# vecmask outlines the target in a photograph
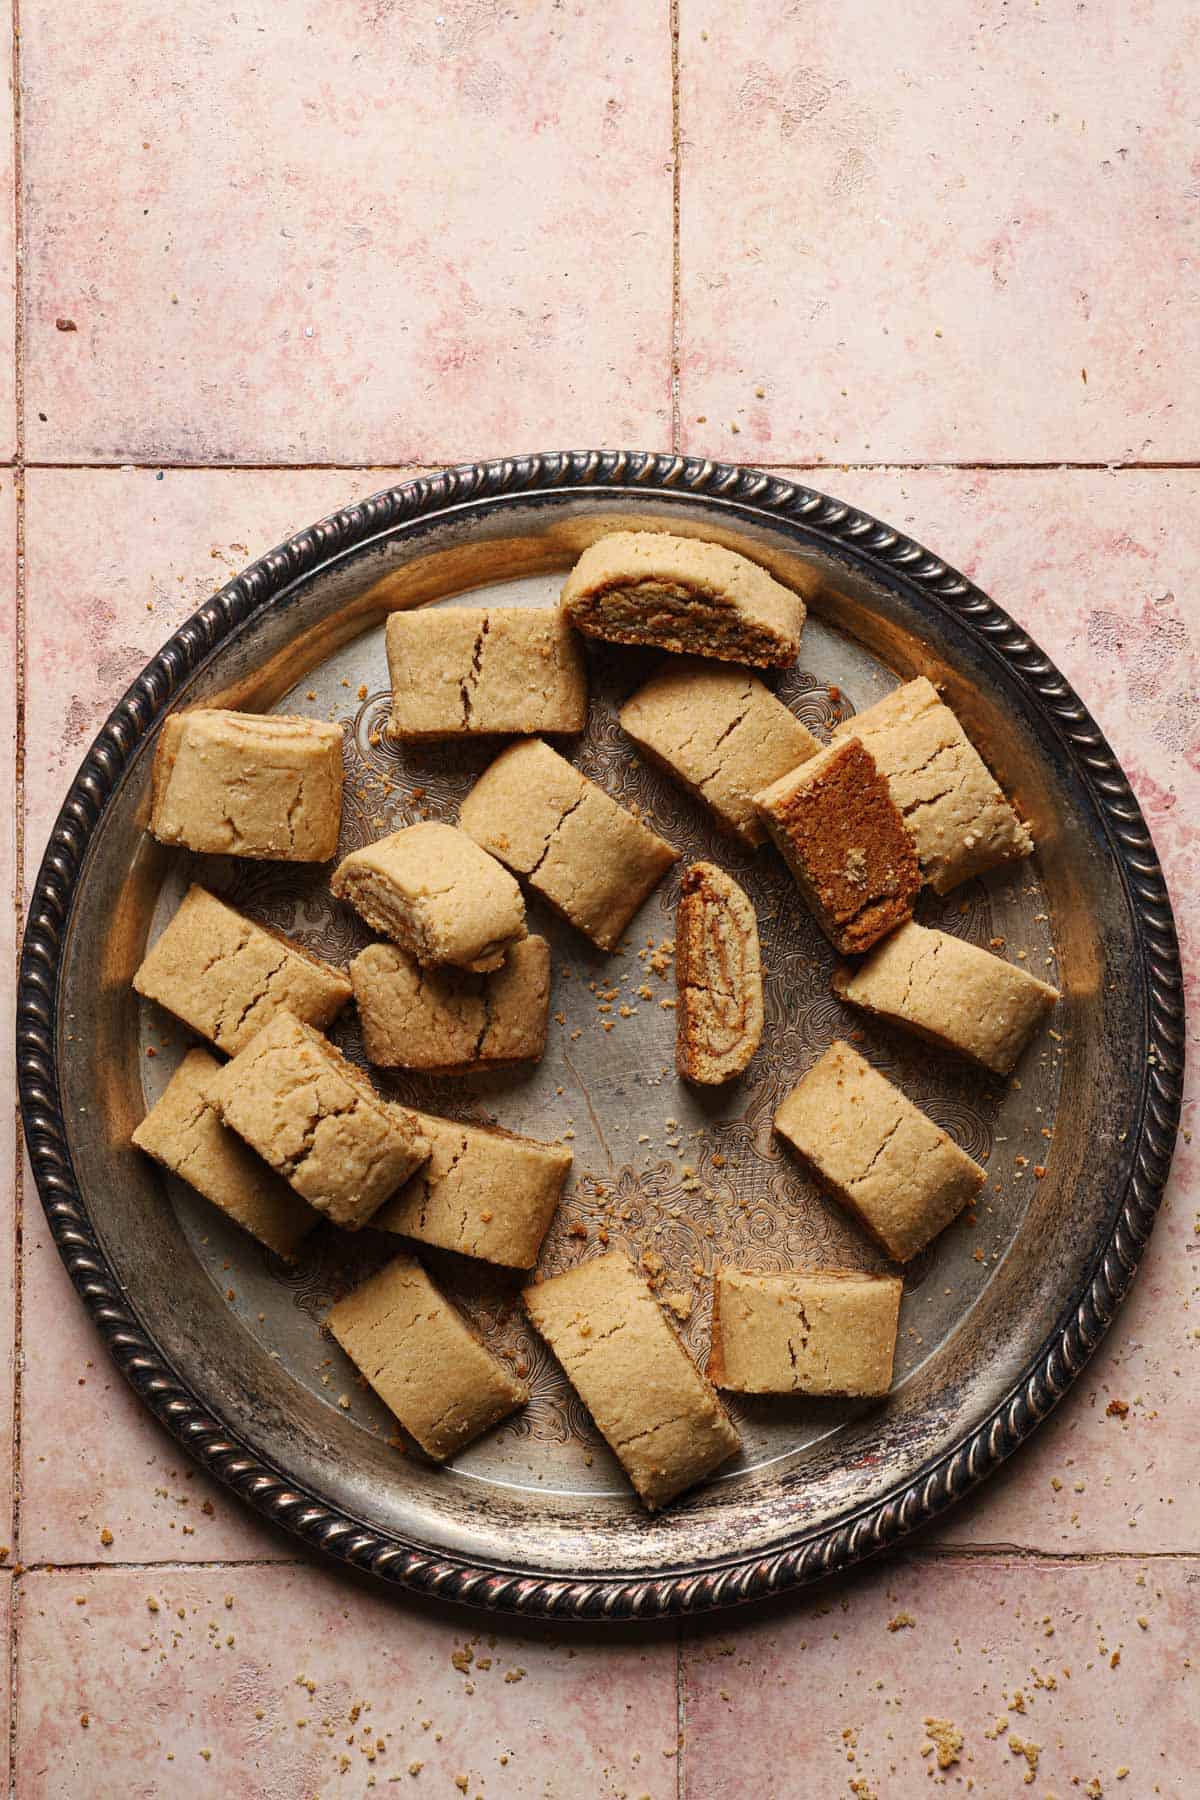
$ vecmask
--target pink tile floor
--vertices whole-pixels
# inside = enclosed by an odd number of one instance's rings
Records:
[[[1173,886],[1191,987],[1200,973],[1200,435],[1195,387],[1199,142],[1192,99],[1200,26],[1181,0],[1102,5],[788,0],[766,13],[722,0],[505,5],[499,0],[253,0],[233,8],[107,0],[19,0],[16,132],[0,126],[0,535],[6,560],[0,738],[19,796],[0,843],[7,956],[58,801],[96,726],[149,653],[222,578],[292,529],[420,464],[577,442],[677,448],[789,468],[904,528],[975,577],[1026,625],[1087,699],[1133,778]],[[18,1800],[84,1796],[356,1796],[392,1784],[419,1794],[699,1800],[903,1800],[927,1792],[1191,1800],[1200,1792],[1200,1151],[1181,1141],[1168,1202],[1131,1301],[1077,1389],[1009,1467],[912,1550],[814,1595],[702,1628],[557,1637],[389,1598],[306,1560],[194,1473],[127,1394],[68,1289],[12,1134],[0,1149],[0,1201],[13,1248],[0,1288],[0,1632],[12,1647],[0,1737]],[[12,1061],[11,992],[0,1054]]]

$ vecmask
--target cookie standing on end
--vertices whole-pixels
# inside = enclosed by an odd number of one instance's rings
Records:
[[[876,947],[861,965],[835,970],[831,988],[844,1001],[954,1050],[997,1074],[1009,1074],[1035,1029],[1060,998],[1058,990],[1003,959],[954,937],[909,921]]]
[[[603,950],[613,949],[636,910],[678,857],[677,851],[636,819],[540,739],[530,739],[509,747],[487,768],[464,801],[460,813],[461,828],[485,850],[526,878],[535,890]]]
[[[234,1055],[278,1012],[284,1010],[320,1030],[329,1025],[352,994],[348,976],[282,936],[254,923],[198,885],[193,885],[132,978],[135,991],[168,1010],[226,1054]]]
[[[285,861],[325,861],[336,853],[340,825],[343,773],[341,726],[292,716],[250,714],[218,709],[199,709],[168,716],[160,733],[152,773],[150,831],[159,841],[198,852]]]
[[[583,649],[560,609],[451,606],[418,608],[392,614],[386,626],[386,646],[393,693],[387,735],[400,743],[489,734],[575,733],[586,724],[588,692]]]
[[[382,1099],[367,1080],[328,1040],[287,1013],[280,1013],[211,1080],[210,1092],[224,1123],[233,1129],[312,1206],[346,1229],[360,1228],[430,1154],[430,1146],[411,1113]]]
[[[710,1474],[740,1448],[740,1438],[711,1384],[693,1364],[643,1278],[622,1252],[610,1252],[524,1290],[523,1298],[532,1322],[549,1345],[648,1509],[653,1511]]]
[[[946,893],[967,879],[1006,862],[1023,858],[1033,851],[1032,837],[1005,797],[951,709],[943,703],[932,683],[923,676],[903,685],[870,708],[835,727],[834,741],[855,739],[865,744],[882,772],[913,841],[924,877],[938,893]]]
[[[762,682],[746,670],[689,658],[668,666],[627,700],[619,715],[621,726],[645,755],[681,783],[693,796],[708,806],[721,827],[753,847],[763,842],[767,833],[754,805],[754,794],[820,751],[821,743]]]
[[[775,1115],[775,1128],[810,1164],[819,1182],[847,1207],[890,1257],[906,1263],[949,1224],[977,1194],[987,1175],[948,1135],[845,1042],[835,1041],[784,1100]]]
[[[751,560],[713,543],[664,533],[624,531],[603,537],[582,554],[562,589],[562,606],[571,623],[586,635],[616,643],[657,646],[665,650],[764,667],[785,667],[796,661],[805,614],[804,601]]]
[[[702,1085],[719,1085],[744,1072],[760,1044],[764,1020],[760,948],[754,907],[736,881],[711,863],[696,863],[686,871],[676,917],[675,962],[677,989],[676,1069],[683,1078]]]
[[[529,1400],[529,1390],[483,1344],[455,1307],[447,1301],[415,1259],[401,1255],[332,1308],[326,1319],[332,1335],[409,1434],[433,1460],[444,1461]]]
[[[366,1055],[374,1065],[434,1073],[461,1073],[541,1060],[546,1045],[550,987],[550,950],[546,939],[534,934],[512,945],[501,968],[483,975],[447,966],[423,969],[412,955],[395,944],[371,944],[352,961],[350,969]]]
[[[370,925],[410,952],[422,966],[448,964],[478,972],[499,969],[511,944],[526,936],[524,900],[516,880],[466,832],[433,820],[406,827],[346,856],[331,876],[331,890],[337,898],[347,901]]]
[[[709,1378],[719,1387],[740,1393],[863,1397],[884,1395],[890,1388],[903,1283],[900,1278],[837,1270],[791,1270],[776,1274],[720,1269],[715,1278]]]
[[[291,1260],[301,1242],[319,1221],[319,1214],[308,1206],[286,1182],[224,1126],[211,1095],[211,1084],[223,1066],[205,1051],[196,1048],[184,1057],[161,1097],[131,1135],[134,1144],[170,1172],[178,1176],[269,1249]]]
[[[910,916],[921,882],[913,846],[885,782],[868,750],[857,739],[829,746],[755,796],[756,807],[820,927],[842,954],[861,953]]]

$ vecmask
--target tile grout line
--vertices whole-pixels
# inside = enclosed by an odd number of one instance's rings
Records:
[[[681,1617],[677,1622],[675,1638],[676,1686],[676,1800],[685,1800],[686,1788],[685,1757],[686,1753],[686,1707],[684,1661],[684,1623]]]
[[[125,1573],[136,1572],[148,1578],[163,1574],[215,1571],[235,1572],[248,1569],[302,1569],[315,1570],[331,1566],[323,1559],[318,1562],[305,1557],[283,1558],[260,1557],[236,1559],[178,1559],[157,1561],[121,1560],[39,1560],[20,1565],[21,1575],[42,1574],[73,1576],[108,1572]]]
[[[901,1542],[891,1550],[808,1585],[764,1597],[765,1603],[800,1603],[867,1569],[955,1562],[1027,1564],[1030,1568],[1055,1567],[1065,1570],[1107,1564],[1141,1564],[1158,1561],[1200,1564],[1200,1550],[1178,1549],[1140,1551],[1122,1549],[1063,1552],[997,1542],[978,1546],[908,1548]],[[254,1569],[298,1569],[335,1574],[345,1569],[334,1557],[315,1556],[145,1560],[89,1559],[40,1559],[17,1565],[12,1573],[75,1576],[96,1573],[137,1573],[150,1577],[163,1574]],[[723,1615],[712,1612],[680,1617],[676,1624],[677,1670],[681,1682],[688,1625],[702,1629]],[[402,1598],[408,1590],[383,1582],[372,1584],[376,1592]],[[724,1615],[731,1626],[747,1609],[734,1607]],[[662,1618],[622,1620],[622,1624],[663,1624]],[[519,1626],[521,1614],[497,1614],[493,1616]],[[685,1708],[683,1689],[677,1684],[677,1705]],[[685,1715],[679,1712],[680,1729]],[[552,1624],[553,1619],[534,1622]]]
[[[680,0],[669,0],[669,18],[671,41],[672,187],[672,279],[670,367],[671,417],[671,449],[680,455],[682,447],[681,402],[681,358],[682,336],[681,300],[681,112],[679,40]]]
[[[405,479],[419,479],[419,473],[464,465],[462,458],[435,456],[389,463],[342,461],[311,462],[263,461],[202,463],[170,460],[142,461],[126,459],[27,460],[21,454],[1,466],[22,474],[27,471],[76,472],[282,473],[331,472],[388,474],[413,470]],[[780,461],[766,461],[747,456],[744,466],[769,472],[799,471],[836,474],[851,472],[1076,472],[1200,472],[1200,460],[1144,460],[1072,461],[1058,459],[1025,461],[983,460],[852,461],[846,462],[812,461],[800,456]],[[707,457],[691,452],[688,459],[697,463],[725,461],[726,457]],[[500,461],[504,458],[484,458],[480,461]],[[673,390],[679,385],[673,374]]]
[[[996,1540],[989,1542],[955,1544],[950,1542],[936,1543],[907,1548],[901,1543],[896,1546],[895,1555],[914,1561],[951,1562],[1018,1561],[1034,1566],[1041,1564],[1079,1565],[1163,1560],[1200,1561],[1200,1549],[1127,1550],[1114,1548],[1075,1551],[1057,1550]]]
[[[24,259],[25,245],[23,186],[20,0],[11,0],[12,47],[14,286],[13,292],[15,449],[14,476],[16,520],[14,669],[15,691],[14,832],[14,985],[19,962],[24,916],[25,839],[24,834],[25,786],[26,627],[25,551]],[[19,1107],[14,1104],[13,1254],[13,1305],[11,1459],[11,1525],[13,1543],[19,1554],[21,1507],[24,1188],[23,1140]],[[15,1567],[10,1590],[8,1793],[15,1798],[17,1777],[19,1560]]]

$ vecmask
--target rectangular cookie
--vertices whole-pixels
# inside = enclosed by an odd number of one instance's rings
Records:
[[[234,1134],[223,1125],[208,1089],[222,1066],[203,1049],[188,1051],[158,1102],[135,1129],[131,1139],[138,1148],[188,1184],[269,1249],[286,1258],[292,1259],[300,1243],[318,1222],[320,1216]]]
[[[631,697],[620,711],[620,725],[647,757],[677,779],[696,798],[706,804],[724,829],[751,845],[762,844],[767,833],[753,803],[755,794],[821,750],[820,741],[748,670],[690,659],[668,666]]]
[[[696,863],[686,870],[676,915],[675,964],[677,991],[676,1069],[683,1078],[702,1085],[718,1085],[744,1072],[761,1042],[764,1016],[760,947],[754,906],[733,878],[711,863]]]
[[[834,743],[755,796],[756,807],[819,925],[836,948],[845,955],[863,952],[910,915],[921,883],[913,845],[885,782],[868,750],[856,739]]]
[[[610,1252],[524,1290],[523,1298],[533,1324],[548,1344],[647,1508],[653,1511],[707,1476],[739,1449],[741,1440],[713,1387],[693,1364],[646,1283],[623,1252]]]
[[[488,767],[461,804],[461,827],[484,849],[523,876],[535,890],[603,950],[613,949],[634,913],[679,855],[540,739],[528,739],[509,747]]]
[[[349,1230],[363,1225],[429,1155],[431,1145],[421,1132],[414,1114],[381,1098],[367,1079],[322,1035],[284,1011],[279,1013],[211,1080],[210,1093],[225,1124],[233,1129],[314,1208]]]
[[[611,642],[655,646],[679,654],[693,654],[758,666],[784,667],[796,661],[805,614],[803,599],[750,559],[714,543],[660,532],[620,531],[602,537],[581,555],[563,587],[561,599],[566,617],[584,634]]]
[[[339,835],[343,780],[342,731],[339,725],[294,716],[254,714],[218,709],[200,709],[169,715],[160,731],[152,772],[150,831],[161,842],[207,853],[286,861],[325,861],[335,854]]]
[[[909,921],[876,947],[860,966],[837,968],[831,984],[840,999],[965,1055],[996,1074],[1008,1074],[1035,1029],[1060,997],[1058,990],[998,956],[949,935]]]
[[[455,1307],[442,1295],[416,1260],[402,1254],[333,1307],[326,1318],[331,1334],[405,1429],[432,1459],[444,1461],[530,1399],[528,1387],[488,1350]]]
[[[743,1393],[860,1397],[883,1395],[890,1389],[903,1283],[900,1278],[837,1270],[791,1270],[776,1274],[720,1269],[715,1278],[709,1378],[720,1388]]]
[[[836,1040],[784,1100],[775,1115],[775,1129],[790,1142],[812,1168],[819,1182],[846,1206],[892,1259],[906,1263],[940,1233],[977,1194],[987,1175],[945,1132],[861,1057],[848,1043]]]
[[[132,978],[135,991],[169,1011],[228,1055],[236,1054],[278,1011],[285,1010],[318,1029],[329,1025],[351,995],[351,982],[343,973],[282,936],[254,923],[198,885],[193,885]]]
[[[579,732],[586,722],[588,692],[583,647],[559,609],[457,606],[416,608],[389,616],[385,638],[393,695],[387,735],[397,741],[419,741],[493,733],[529,735]]]
[[[867,746],[884,775],[915,846],[923,876],[938,893],[946,893],[965,880],[1005,862],[1026,857],[1034,850],[1032,837],[1007,800],[955,716],[929,680],[920,676],[835,728],[834,740],[856,738]]]
[[[347,901],[370,925],[410,952],[422,966],[449,964],[481,973],[500,968],[511,945],[526,936],[524,899],[514,878],[465,832],[440,822],[428,821],[408,826],[347,855],[334,871],[330,885],[335,897]]]
[[[432,1149],[428,1160],[372,1221],[373,1226],[504,1267],[533,1268],[573,1159],[568,1148],[418,1112],[413,1116]]]
[[[532,935],[513,944],[501,968],[485,975],[447,967],[422,969],[413,956],[395,944],[372,943],[351,962],[350,970],[367,1059],[377,1066],[453,1074],[541,1059],[545,1049],[550,987],[550,949],[544,937]]]

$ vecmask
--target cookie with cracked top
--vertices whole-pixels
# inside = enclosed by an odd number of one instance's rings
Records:
[[[691,658],[669,663],[621,707],[620,724],[640,750],[710,809],[720,826],[753,847],[762,843],[767,833],[754,805],[754,794],[819,752],[822,744],[782,702],[749,670]]]
[[[373,1227],[505,1267],[533,1268],[572,1162],[572,1151],[560,1144],[549,1144],[491,1127],[480,1126],[416,1112],[416,1125],[432,1147],[428,1160],[372,1220]]]
[[[209,1091],[221,1118],[314,1208],[345,1229],[361,1228],[430,1154],[430,1146],[413,1113],[380,1097],[369,1081],[327,1039],[286,1012],[281,1012],[211,1079]]]
[[[225,1053],[233,1056],[278,1012],[285,1009],[309,1025],[324,1030],[351,996],[351,984],[346,974],[276,932],[256,924],[195,883],[132,977],[134,990],[169,1011]]]
[[[913,842],[924,879],[939,893],[946,893],[964,881],[998,865],[1028,856],[1033,850],[1033,838],[1001,790],[957,718],[928,679],[920,676],[835,728],[834,741],[854,739],[866,745],[884,777]]]
[[[486,1346],[413,1258],[401,1255],[335,1305],[326,1317],[330,1332],[408,1433],[431,1458],[444,1461],[529,1399],[529,1390]]]
[[[715,1275],[709,1377],[720,1388],[741,1393],[865,1397],[882,1396],[890,1388],[903,1283],[900,1278],[856,1271],[794,1269],[776,1273],[720,1268]]]
[[[132,1134],[133,1144],[187,1184],[276,1254],[292,1260],[301,1242],[319,1221],[319,1215],[276,1173],[223,1124],[209,1090],[221,1066],[206,1050],[195,1049],[186,1054],[162,1095]]]
[[[551,1348],[648,1510],[655,1510],[710,1474],[740,1448],[740,1437],[711,1384],[693,1363],[641,1274],[624,1253],[615,1251],[587,1261],[524,1290],[523,1299],[532,1322]]]
[[[540,739],[528,739],[507,748],[485,769],[459,810],[461,827],[481,846],[527,880],[535,890],[602,949],[612,950],[635,912],[680,854]]]
[[[836,969],[830,986],[840,999],[963,1055],[995,1074],[1009,1074],[1031,1035],[1060,997],[1058,990],[1001,957],[952,936],[908,921],[884,940],[857,966]]]
[[[423,969],[412,955],[395,944],[372,943],[351,962],[350,970],[367,1059],[377,1066],[435,1073],[459,1073],[540,1060],[545,1051],[550,989],[550,949],[544,937],[532,935],[512,945],[501,968],[491,973],[477,974],[447,966]]]
[[[782,1101],[773,1125],[813,1169],[819,1184],[840,1201],[893,1260],[904,1263],[917,1254],[973,1200],[986,1179],[986,1172],[899,1089],[866,1062],[849,1044],[837,1039]]]
[[[393,695],[386,735],[400,743],[492,734],[563,734],[581,731],[586,723],[588,695],[586,665],[579,639],[557,608],[448,606],[416,608],[389,616],[385,640]]]

